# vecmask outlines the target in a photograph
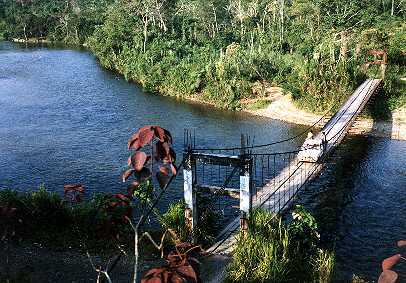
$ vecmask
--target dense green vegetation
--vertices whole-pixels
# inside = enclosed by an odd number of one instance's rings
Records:
[[[0,222],[2,225],[1,233],[7,233],[5,237],[9,236],[13,240],[26,240],[58,246],[69,246],[80,247],[84,244],[104,249],[115,248],[114,241],[111,241],[117,231],[113,231],[111,225],[108,225],[108,218],[103,208],[105,203],[105,195],[99,194],[95,195],[89,200],[74,204],[63,198],[57,193],[47,191],[43,186],[37,190],[24,192],[24,193],[13,190],[6,189],[0,190],[0,207],[3,213],[0,213]],[[11,215],[3,212],[4,209],[13,209],[16,211]],[[124,226],[119,229],[125,229]]]
[[[372,48],[387,49],[389,54],[388,85],[385,89],[384,106],[380,103],[371,108],[375,114],[382,116],[390,110],[405,104],[404,84],[398,79],[405,76],[405,49],[406,43],[405,18],[406,2],[398,0],[354,0],[350,1],[328,0],[260,0],[256,1],[236,0],[187,1],[145,0],[76,0],[72,1],[28,0],[1,0],[0,17],[0,32],[8,38],[26,38],[39,37],[71,43],[87,43],[105,67],[119,72],[129,80],[137,82],[148,90],[166,95],[196,99],[214,104],[220,107],[235,109],[241,108],[240,99],[265,97],[267,93],[253,94],[252,87],[254,83],[268,83],[281,86],[291,93],[299,106],[315,112],[324,112],[342,102],[366,76],[361,67],[365,60],[366,51]]]
[[[326,250],[320,248],[318,229],[315,219],[306,211],[301,207],[297,207],[293,214],[293,220],[289,222],[284,221],[268,212],[257,210],[252,214],[249,232],[245,235],[241,234],[238,239],[237,245],[234,251],[232,261],[228,268],[228,281],[234,282],[331,282],[334,265],[334,254]]]
[[[77,0],[73,1],[57,0],[0,0],[0,22],[6,23],[3,27],[0,23],[0,35],[2,32],[7,39],[18,38],[27,40],[32,38],[41,39],[46,39],[52,41],[61,41],[67,43],[76,44],[83,43],[93,32],[96,26],[104,23],[104,15],[108,5],[115,1],[111,0]]]
[[[63,197],[58,193],[52,192],[41,186],[38,190],[22,192],[8,189],[0,190],[0,228],[1,237],[18,242],[22,240],[42,243],[47,245],[60,247],[67,246],[78,248],[86,247],[100,251],[116,251],[118,243],[130,246],[132,239],[132,231],[130,225],[126,222],[120,221],[122,212],[118,206],[113,212],[108,205],[112,195],[99,193],[93,195],[88,199],[78,202],[73,202],[68,198]],[[178,203],[171,206],[168,210],[160,215],[159,219],[163,229],[172,229],[183,239],[187,237],[182,203]],[[150,231],[153,235],[161,233],[160,228],[151,226]]]

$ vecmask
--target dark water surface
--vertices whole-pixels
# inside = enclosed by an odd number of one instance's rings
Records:
[[[125,168],[128,152],[126,148],[128,137],[140,127],[147,124],[158,124],[170,130],[174,136],[176,152],[181,153],[184,128],[197,129],[198,144],[202,146],[238,145],[240,133],[246,133],[255,136],[255,142],[259,143],[282,139],[300,133],[305,127],[247,115],[217,110],[210,107],[180,103],[174,99],[147,94],[135,85],[128,83],[121,77],[102,69],[92,55],[87,51],[33,47],[27,48],[0,41],[0,188],[14,188],[19,190],[36,189],[41,183],[51,190],[61,192],[64,184],[77,182],[86,185],[89,191],[113,192],[125,188],[120,180],[120,174]],[[355,274],[373,280],[378,278],[380,260],[397,252],[395,242],[406,237],[406,142],[358,137],[347,139],[336,153],[337,163],[331,165],[300,197],[300,201],[313,210],[321,224],[326,243],[336,238],[337,281],[346,282]],[[302,140],[276,146],[277,151],[291,150],[301,144]],[[172,193],[174,198],[183,195],[180,189]],[[405,272],[406,262],[398,265]],[[171,202],[171,196],[167,196],[166,202]]]
[[[127,82],[121,77],[101,68],[90,52],[66,49],[28,48],[21,48],[9,43],[0,43],[0,186],[22,190],[38,187],[42,183],[50,189],[61,191],[64,184],[75,182],[85,184],[90,191],[112,191],[122,189],[120,174],[124,170],[129,152],[126,147],[129,136],[143,125],[157,124],[170,130],[175,139],[174,145],[179,155],[183,146],[183,132],[185,128],[196,130],[199,145],[204,146],[234,145],[240,143],[240,133],[247,133],[255,137],[257,142],[273,140],[292,135],[302,131],[303,127],[268,119],[216,110],[210,107],[180,103],[174,99],[144,93],[140,88]],[[298,146],[297,141],[279,147],[280,151]]]
[[[353,275],[376,282],[381,271],[381,263],[383,259],[400,252],[406,255],[406,249],[398,249],[395,242],[406,237],[406,142],[364,137],[349,137],[338,149],[330,161],[331,163],[317,180],[308,186],[304,192],[300,194],[299,201],[313,212],[321,226],[323,241],[331,244],[335,239],[336,262],[336,282],[350,282]],[[406,262],[399,262],[396,268],[402,278],[401,282],[406,282]]]

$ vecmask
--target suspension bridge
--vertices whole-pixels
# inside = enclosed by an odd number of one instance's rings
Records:
[[[250,139],[241,137],[241,147],[227,148],[208,148],[202,149],[196,148],[195,139],[188,131],[185,135],[185,153],[184,176],[184,196],[186,204],[186,215],[192,227],[199,227],[198,200],[197,193],[208,191],[217,195],[219,206],[223,205],[223,214],[227,207],[227,202],[219,197],[230,197],[236,199],[234,207],[239,212],[238,216],[233,218],[221,231],[217,237],[217,242],[206,251],[212,254],[211,259],[206,260],[205,264],[214,278],[208,278],[208,282],[221,282],[225,273],[224,270],[237,239],[238,231],[248,229],[248,220],[251,209],[258,207],[280,215],[284,213],[294,202],[295,196],[312,180],[317,177],[326,165],[326,160],[339,145],[372,96],[382,88],[382,79],[368,79],[358,87],[339,110],[335,113],[315,136],[311,138],[312,142],[305,141],[303,147],[287,152],[266,152],[274,145],[296,139],[304,135],[324,119],[325,115],[313,125],[298,135],[284,140],[261,145],[250,145]],[[262,148],[262,152],[255,151]]]
[[[206,251],[213,256],[205,260],[205,266],[212,278],[205,278],[206,282],[222,282],[225,274],[225,267],[235,246],[239,230],[246,231],[249,227],[248,222],[252,208],[261,208],[277,215],[283,215],[293,203],[299,191],[320,174],[325,167],[327,160],[331,154],[340,144],[357,118],[370,100],[382,87],[382,79],[368,79],[363,82],[332,117],[326,118],[332,109],[304,131],[294,136],[281,140],[264,144],[254,144],[250,137],[241,135],[241,146],[225,148],[200,148],[196,146],[196,136],[192,131],[184,130],[184,156],[176,171],[183,173],[172,175],[159,193],[146,214],[142,216],[138,226],[142,226],[150,216],[160,200],[177,177],[183,175],[183,186],[185,206],[185,216],[187,224],[193,232],[192,237],[196,237],[200,228],[215,225],[215,223],[205,223],[202,216],[215,212],[217,218],[215,222],[221,222],[218,228],[224,227],[217,236],[215,244]],[[287,152],[274,152],[273,146],[301,138],[317,127],[323,128],[314,136],[309,136],[301,147]],[[385,57],[381,60],[370,64],[381,64],[383,75],[387,63]],[[383,51],[376,54],[387,54]]]
[[[343,139],[355,120],[362,111],[369,100],[380,89],[382,82],[380,79],[370,79],[361,84],[358,88],[340,109],[335,113],[314,138],[316,147],[305,148],[306,146],[291,152],[273,153],[249,153],[253,160],[252,170],[260,170],[259,178],[254,172],[251,199],[252,204],[250,208],[259,207],[278,214],[282,214],[292,203],[297,193],[321,172],[325,165],[324,161],[335,149]],[[207,251],[219,254],[227,254],[231,252],[235,241],[235,236],[241,224],[241,218],[239,217],[230,222],[218,235],[218,242]],[[306,157],[316,149],[319,153],[316,159],[311,162],[303,161],[303,157]],[[278,160],[283,160],[282,164],[283,168],[278,170]],[[247,147],[253,150],[257,146]],[[262,147],[268,145],[259,145]]]
[[[306,130],[292,137],[265,144],[254,144],[250,137],[241,135],[241,146],[226,148],[200,148],[196,146],[196,136],[190,131],[185,129],[184,140],[184,158],[178,167],[178,171],[183,168],[182,174],[172,175],[155,200],[140,225],[141,226],[157,205],[159,201],[177,177],[183,174],[183,184],[185,207],[185,217],[188,225],[194,231],[199,231],[202,225],[210,226],[214,223],[201,223],[202,215],[216,211],[219,215],[220,227],[224,227],[217,236],[215,244],[206,251],[213,256],[204,262],[215,278],[207,279],[206,282],[222,282],[225,266],[234,247],[239,230],[245,231],[248,227],[249,216],[253,208],[261,208],[280,216],[293,204],[298,192],[302,189],[322,171],[326,164],[326,160],[339,145],[372,96],[382,88],[382,79],[368,79],[360,85],[335,114],[325,123],[328,112]],[[286,152],[276,152],[272,150],[273,146],[301,138],[314,128],[323,124],[322,129],[314,136],[308,137],[302,147]]]

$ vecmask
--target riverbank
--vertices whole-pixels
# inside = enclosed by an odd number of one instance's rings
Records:
[[[316,125],[317,128],[322,128],[331,116],[327,116],[322,120],[323,115],[311,113],[298,108],[294,103],[290,94],[284,95],[281,88],[273,88],[273,92],[272,99],[267,107],[261,109],[251,110],[243,110],[254,115],[270,118],[301,125],[312,125],[321,119]],[[389,138],[397,140],[406,140],[406,107],[402,107],[391,112],[391,116],[390,120],[382,121],[374,121],[373,119],[365,117],[360,117],[356,120],[349,133],[369,136]]]
[[[320,120],[315,126],[317,128],[322,128],[331,116],[328,115],[322,120],[322,114],[317,114],[306,111],[296,106],[290,94],[284,94],[283,88],[277,87],[271,87],[267,89],[267,97],[257,100],[253,99],[240,101],[243,106],[242,111],[254,115],[278,120],[295,124],[310,126]],[[391,112],[390,116],[390,120],[376,121],[370,118],[363,116],[357,118],[349,132],[351,134],[387,138],[398,140],[406,140],[406,107],[401,107]],[[201,99],[199,95],[194,95],[184,100],[188,103],[193,103],[209,105],[212,107],[216,107],[215,103],[209,103]],[[254,104],[265,105],[265,108],[254,109],[250,109]]]
[[[291,95],[286,93],[282,88],[272,86],[268,83],[257,82],[250,88],[253,95],[261,98],[244,98],[239,100],[240,107],[233,110],[246,112],[254,115],[283,121],[300,125],[312,125],[317,121],[321,119],[322,115],[309,112],[299,108],[295,103]],[[390,138],[397,140],[406,140],[406,106],[395,110],[391,112],[389,120],[383,121],[375,121],[369,118],[363,117],[357,119],[350,131],[351,134],[357,134],[369,136]],[[209,105],[216,108],[222,108],[217,104],[207,99],[203,93],[197,92],[183,97],[179,100],[183,102],[198,104]],[[49,44],[54,44],[55,42],[35,38],[31,38],[27,41],[15,37],[12,41],[17,43],[40,44],[38,43]],[[321,128],[328,120],[328,116],[315,126]],[[170,96],[163,89],[158,95]],[[85,44],[79,46],[87,48],[89,47]],[[142,86],[142,82],[134,82]],[[119,74],[122,72],[116,70]]]

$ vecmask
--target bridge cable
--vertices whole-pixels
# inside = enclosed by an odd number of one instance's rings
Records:
[[[318,120],[313,124],[298,134],[292,137],[288,138],[278,141],[265,144],[255,145],[243,147],[239,147],[221,148],[198,148],[192,149],[195,151],[225,151],[249,149],[260,148],[274,145],[279,144],[293,140],[305,134],[314,127],[327,116],[327,114],[338,104],[336,103]]]

